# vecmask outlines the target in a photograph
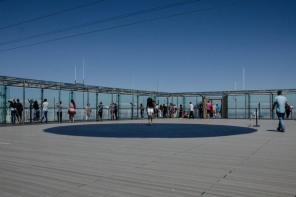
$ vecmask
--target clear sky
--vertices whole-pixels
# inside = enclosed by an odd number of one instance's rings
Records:
[[[84,58],[85,66],[85,84],[124,88],[132,88],[139,89],[156,91],[158,81],[158,90],[172,92],[233,90],[236,81],[238,91],[243,88],[243,68],[245,68],[245,89],[249,90],[268,89],[282,89],[295,88],[296,80],[296,0],[255,0],[251,1],[235,0],[203,0],[191,2],[182,0],[107,0],[80,8],[14,26],[11,25],[59,12],[94,2],[96,0],[52,0],[48,1],[32,0],[0,0],[0,75],[74,83],[74,67],[77,66],[77,81],[82,82],[82,63]],[[149,9],[181,2],[188,2],[181,5],[126,17],[122,17],[96,24],[44,36],[36,37],[39,35],[79,25],[111,18]],[[168,16],[193,11],[195,12],[178,16],[166,18]],[[51,40],[72,36],[79,34],[84,35],[47,42]],[[37,43],[43,43],[31,46],[19,47]],[[153,18],[160,18],[160,20],[148,21]],[[145,22],[129,25],[144,20],[148,20]],[[29,37],[33,39],[18,40]],[[228,4],[234,4],[228,6],[220,7]]]

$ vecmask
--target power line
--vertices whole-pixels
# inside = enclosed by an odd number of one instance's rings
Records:
[[[62,37],[50,40],[43,41],[20,46],[6,49],[0,51],[1,52],[9,51],[21,48],[38,45],[42,44],[70,38],[72,38],[85,35],[96,33],[109,30],[125,27],[134,25],[142,23],[150,22],[160,20],[174,17],[191,14],[199,12],[211,10],[221,8],[230,6],[235,5],[241,4],[253,1],[256,1],[254,0],[246,0],[244,1],[236,2],[222,5],[218,6],[214,6],[209,8],[199,9],[189,11],[175,14],[162,17],[160,17],[149,19],[139,21],[125,24],[111,27],[97,30],[92,31],[83,33],[81,33],[69,36]]]
[[[188,0],[190,1],[185,1],[161,6],[143,10],[125,14],[117,16],[104,19],[78,25],[62,29],[58,30],[56,30],[45,33],[35,35],[14,40],[4,42],[0,43],[0,45],[5,45],[17,42],[25,41],[26,40],[33,39],[41,37],[59,33],[66,31],[67,31],[84,27],[98,24],[124,18],[137,15],[151,12],[170,8],[187,4],[196,2],[201,0]]]
[[[46,15],[24,21],[10,25],[2,27],[0,27],[0,31],[1,30],[17,26],[23,24],[28,23],[42,19],[50,17],[56,15],[71,11],[88,6],[96,4],[105,1],[103,0],[98,0],[87,4],[85,4],[75,7],[60,11]]]

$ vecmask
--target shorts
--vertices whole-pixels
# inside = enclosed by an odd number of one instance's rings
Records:
[[[154,113],[154,109],[152,108],[148,108],[148,113]]]

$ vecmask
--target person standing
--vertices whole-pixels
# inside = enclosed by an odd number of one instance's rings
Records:
[[[219,119],[220,117],[220,107],[217,103],[216,105],[216,115]]]
[[[203,118],[203,104],[201,102],[199,105],[199,118]]]
[[[22,118],[23,106],[19,99],[17,99],[16,108],[16,112],[18,123],[21,123],[22,122]]]
[[[145,118],[144,117],[144,108],[142,104],[140,104],[140,109],[141,119]]]
[[[72,99],[69,105],[68,110],[69,118],[69,122],[75,123],[74,122],[74,117],[76,113],[75,108],[76,110],[76,105],[73,99]]]
[[[148,125],[151,125],[152,127],[152,122],[154,110],[154,106],[152,98],[149,97],[147,100],[147,105],[148,119]]]
[[[213,118],[216,118],[216,104],[212,104],[212,108]]]
[[[110,104],[109,107],[111,116],[111,120],[114,120],[114,103]]]
[[[291,107],[288,103],[288,100],[285,105],[285,110],[287,119],[288,119],[291,112]]]
[[[90,120],[90,115],[92,111],[92,110],[89,103],[88,103],[85,109],[86,115],[86,120]]]
[[[102,101],[100,101],[100,102],[97,106],[99,109],[98,113],[98,117],[97,120],[104,120],[102,119],[103,111],[103,107],[104,107],[102,103]]]
[[[194,110],[194,107],[192,103],[192,102],[189,103],[190,109],[189,119],[192,117],[194,120],[194,112],[193,114]]]
[[[48,122],[48,115],[47,117],[48,113],[48,105],[49,105],[47,101],[47,99],[44,99],[43,103],[42,104],[42,115],[41,124],[43,121],[45,117],[46,123]]]
[[[117,116],[118,112],[118,107],[116,103],[114,105],[114,109],[115,119],[118,120],[118,114]]]
[[[285,126],[283,120],[283,119],[285,115],[285,106],[287,102],[287,98],[283,96],[282,95],[282,90],[279,90],[277,93],[278,96],[275,98],[275,102],[274,103],[271,111],[273,111],[276,106],[276,111],[279,121],[279,122],[278,126],[277,131],[284,132],[285,132]]]
[[[10,106],[9,107],[11,111],[11,123],[13,123],[14,124],[16,120],[16,104],[15,99],[10,100],[12,101],[8,101],[10,102]]]
[[[183,109],[182,105],[180,105],[179,112],[179,118],[182,119],[183,117]]]
[[[34,113],[34,119],[35,123],[37,121],[39,121],[40,117],[40,105],[39,105],[37,100],[35,100],[33,105]]]
[[[57,106],[57,112],[58,122],[62,122],[62,101],[59,102],[61,103],[56,103],[55,106]]]
[[[211,105],[210,101],[208,101],[207,106],[207,117],[210,118],[211,110],[212,105]]]

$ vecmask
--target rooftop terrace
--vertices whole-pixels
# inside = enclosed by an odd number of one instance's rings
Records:
[[[296,173],[295,169],[296,157],[296,134],[295,130],[296,124],[295,120],[285,120],[287,132],[283,133],[276,132],[277,120],[259,120],[260,127],[249,127],[249,120],[217,119],[197,119],[193,120],[183,119],[157,119],[152,127],[147,126],[145,120],[123,121],[112,122],[108,121],[98,123],[50,124],[0,127],[0,191],[1,197],[11,197],[19,196],[26,197],[45,196],[49,197],[82,196],[95,196],[121,197],[144,196],[150,197],[161,196],[186,196],[229,197],[246,196],[267,197],[296,196]]]

